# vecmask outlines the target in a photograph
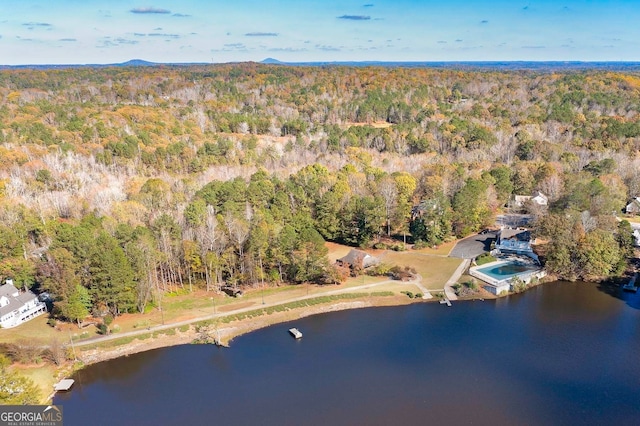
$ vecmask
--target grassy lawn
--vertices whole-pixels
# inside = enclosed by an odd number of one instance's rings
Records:
[[[640,223],[640,216],[625,216],[627,215],[621,217],[623,218],[621,219],[626,220],[631,223]]]
[[[393,292],[395,294],[399,294],[403,291],[408,291],[414,293],[418,293],[422,292],[420,288],[414,284],[398,281],[396,282],[392,282],[381,285],[370,289],[372,292],[387,291]],[[357,289],[353,291],[357,291]]]
[[[467,274],[463,274],[458,280],[457,283],[461,284],[467,282],[471,281],[475,281],[477,283],[481,283],[481,281]]]
[[[62,340],[69,340],[68,334],[57,330],[46,324],[49,316],[45,314],[40,316],[17,327],[6,329],[0,329],[0,343],[13,342],[20,340],[25,340],[41,342],[45,344],[55,338]],[[78,328],[74,326],[70,326],[76,329]]]
[[[22,366],[14,369],[20,374],[31,379],[36,384],[40,391],[40,399],[43,403],[52,394],[54,385],[57,381],[56,376],[56,370],[54,366],[48,363],[34,366]]]
[[[443,256],[448,256],[448,255],[455,245],[457,241],[452,241],[450,242],[444,243],[439,246],[435,248],[425,248],[417,250],[413,250],[413,252],[418,253]]]
[[[401,266],[413,266],[422,277],[422,285],[428,289],[442,289],[447,281],[451,276],[462,261],[462,259],[427,255],[417,251],[411,251],[407,252],[388,252],[383,261]]]
[[[354,248],[352,247],[346,246],[330,242],[326,242],[325,245],[329,250],[328,254],[328,258],[330,263],[334,263],[338,259],[345,256],[348,252]]]

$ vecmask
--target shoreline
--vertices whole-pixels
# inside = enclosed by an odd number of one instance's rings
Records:
[[[228,347],[233,338],[267,327],[315,315],[346,310],[390,306],[401,306],[418,303],[438,303],[442,298],[418,299],[409,298],[406,294],[381,295],[361,294],[357,297],[330,301],[270,312],[263,312],[258,315],[251,315],[223,323],[223,318],[236,316],[243,312],[259,311],[266,306],[235,310],[213,316],[194,318],[188,321],[153,327],[130,336],[116,334],[94,341],[79,342],[74,348],[77,354],[76,361],[71,360],[55,369],[57,380],[72,376],[75,372],[93,364],[156,349],[189,344],[198,344],[197,339],[202,336],[202,330],[198,331],[201,326],[215,327],[215,333],[210,329],[208,333],[209,340],[200,344],[216,344]],[[458,301],[473,300],[488,300],[497,299],[505,296],[496,297],[485,291],[472,297],[449,299]],[[379,283],[360,287],[355,291],[378,286]],[[453,275],[459,280],[461,267]],[[131,339],[125,343],[116,343],[120,339]],[[96,347],[83,349],[82,347],[96,344]],[[49,397],[48,402],[52,401],[55,391]],[[305,297],[301,299],[309,300],[314,297]],[[342,293],[344,289],[335,291]]]
[[[228,347],[233,339],[242,335],[267,327],[315,315],[346,310],[390,306],[402,306],[417,303],[425,303],[429,300],[415,299],[410,299],[404,295],[395,295],[384,297],[365,297],[348,300],[340,300],[324,304],[261,315],[257,317],[246,318],[218,325],[215,329],[220,346]],[[145,334],[139,337],[134,337],[131,342],[106,348],[102,347],[83,350],[78,355],[78,359],[81,364],[80,369],[93,364],[121,357],[156,349],[186,344],[199,344],[193,342],[200,336],[196,329],[199,323],[208,321],[208,320],[193,322],[186,331],[176,330],[178,326],[159,331],[149,330],[149,334]],[[170,330],[176,332],[162,333]],[[430,301],[435,302],[436,298]]]
[[[232,340],[238,337],[260,329],[311,316],[347,310],[381,307],[403,306],[420,303],[438,303],[443,299],[434,297],[429,299],[412,299],[403,294],[395,294],[391,296],[381,296],[363,295],[357,298],[341,300],[266,314],[255,317],[244,318],[219,325],[215,330],[218,338],[218,342],[196,343],[199,334],[196,328],[202,323],[214,324],[207,319],[203,319],[192,321],[184,332],[178,329],[182,327],[179,323],[169,324],[164,328],[159,330],[150,330],[146,333],[135,337],[128,343],[117,344],[112,347],[98,347],[80,351],[77,361],[69,361],[56,369],[58,380],[71,376],[76,372],[91,365],[152,350],[190,344],[216,344],[220,346],[229,347]],[[470,297],[459,298],[455,301],[496,300],[520,293],[515,292],[500,296],[495,296],[487,292]],[[529,286],[525,291],[554,280],[546,279]],[[52,403],[55,391],[48,396],[46,403]],[[233,316],[235,312],[230,312],[225,315],[218,316],[217,320],[229,316]]]
[[[419,303],[434,303],[439,299],[411,299],[402,294],[384,297],[365,297],[349,300],[341,300],[319,305],[305,307],[233,321],[215,330],[219,333],[219,346],[229,347],[231,341],[235,338],[263,328],[311,316],[347,310],[380,307],[402,306]],[[137,337],[127,343],[106,348],[100,347],[85,350],[78,354],[76,361],[71,360],[56,368],[57,380],[70,377],[78,371],[91,365],[152,350],[190,344],[200,344],[195,342],[198,336],[197,328],[198,322],[193,322],[186,331],[178,331],[178,325],[157,332],[149,331],[151,337],[147,334]],[[51,404],[57,392],[53,390],[42,403]],[[167,334],[161,332],[170,330],[176,332]]]

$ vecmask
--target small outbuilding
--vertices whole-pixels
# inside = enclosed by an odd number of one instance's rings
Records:
[[[361,250],[353,249],[347,254],[343,257],[336,260],[336,262],[339,266],[348,267],[351,269],[365,269],[369,267],[373,266],[379,263],[379,260],[375,257]]]

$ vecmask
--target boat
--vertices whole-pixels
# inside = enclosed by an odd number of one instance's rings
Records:
[[[637,273],[629,282],[622,287],[624,291],[633,292],[637,292],[638,288],[636,285],[636,283]]]
[[[288,330],[291,335],[296,339],[300,339],[302,337],[302,333],[296,328],[292,328]]]

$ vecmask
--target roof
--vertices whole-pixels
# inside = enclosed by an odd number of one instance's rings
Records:
[[[18,291],[16,287],[13,284],[7,283],[1,286],[0,287],[0,297],[5,296],[14,296]]]
[[[499,231],[498,236],[498,240],[505,239],[515,239],[519,241],[531,241],[531,236],[529,230],[515,229],[506,228]]]
[[[531,198],[534,200],[539,200],[538,203],[539,204],[546,204],[548,201],[548,197],[541,192],[539,191],[537,191],[535,195]]]
[[[377,259],[371,255],[361,250],[352,249],[348,254],[341,258],[337,259],[337,261],[343,263],[347,263],[351,265],[360,264],[364,267],[369,266],[377,262]]]
[[[38,297],[33,293],[28,291],[20,293],[16,287],[8,283],[0,286],[0,298],[4,297],[8,300],[8,304],[4,306],[0,307],[0,317],[1,317],[21,307],[30,301]]]
[[[627,209],[635,207],[638,208],[640,208],[640,197],[637,197],[629,203],[626,207]]]
[[[531,199],[532,198],[531,196],[521,195],[515,195],[514,198],[515,202],[518,203],[523,203]]]

